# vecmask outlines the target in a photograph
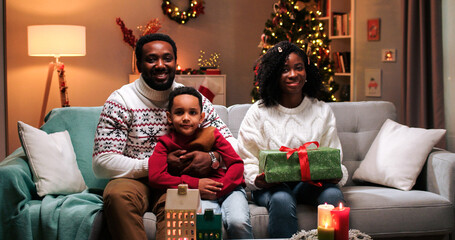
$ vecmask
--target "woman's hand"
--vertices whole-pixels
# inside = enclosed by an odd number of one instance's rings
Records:
[[[260,173],[262,174],[257,175],[255,179],[255,185],[259,188],[265,189],[266,188],[270,188],[279,184],[280,183],[267,183],[265,180],[265,173]]]
[[[221,183],[208,178],[203,178],[199,180],[198,188],[200,192],[201,198],[204,199],[210,200],[214,200],[218,197],[216,197],[216,193],[222,190],[223,184]]]

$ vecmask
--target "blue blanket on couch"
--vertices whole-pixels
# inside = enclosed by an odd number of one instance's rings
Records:
[[[1,186],[0,193],[1,204],[0,213],[0,218],[2,222],[0,226],[0,239],[60,239],[65,240],[84,239],[88,239],[91,231],[92,225],[96,215],[102,208],[102,197],[93,193],[85,192],[68,195],[47,195],[43,198],[38,197],[31,173],[22,149],[18,149],[6,159],[0,163],[0,182]]]

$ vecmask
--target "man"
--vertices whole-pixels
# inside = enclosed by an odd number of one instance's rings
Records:
[[[137,66],[142,75],[134,82],[124,86],[111,94],[104,105],[96,131],[93,159],[93,169],[97,177],[111,179],[104,191],[104,212],[112,239],[146,239],[143,221],[143,215],[149,209],[155,210],[164,206],[155,204],[163,192],[147,187],[148,165],[148,159],[152,154],[158,138],[166,134],[170,126],[167,121],[166,112],[169,92],[182,84],[174,82],[176,69],[177,49],[175,43],[169,36],[162,34],[151,34],[142,37],[137,43],[136,49]],[[212,165],[219,164],[219,154],[215,152],[215,160],[206,152],[195,151],[190,153],[181,150],[170,153],[168,160],[169,168],[181,168],[180,160],[193,159],[190,168],[195,174],[205,175],[212,170]],[[206,116],[201,127],[215,126],[231,144],[237,144],[229,130],[216,113],[211,103],[204,97],[203,104],[203,110]]]

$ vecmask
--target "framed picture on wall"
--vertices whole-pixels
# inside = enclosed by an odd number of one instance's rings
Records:
[[[380,39],[380,18],[375,18],[377,19],[371,19],[367,20],[367,37],[368,41],[379,41]]]
[[[370,97],[381,97],[381,88],[382,82],[381,73],[381,69],[365,69],[365,96]]]

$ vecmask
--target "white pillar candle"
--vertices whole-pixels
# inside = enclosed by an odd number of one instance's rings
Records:
[[[318,206],[318,226],[325,226],[332,227],[332,223],[331,210],[334,209],[334,206],[330,204],[325,203]]]

